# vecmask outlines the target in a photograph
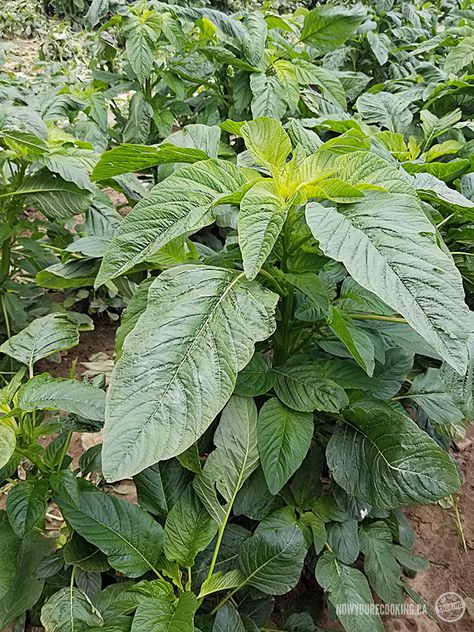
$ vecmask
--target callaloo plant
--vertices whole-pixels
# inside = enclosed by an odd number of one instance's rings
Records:
[[[51,402],[50,376],[35,376],[18,388],[21,374],[8,389],[4,436],[23,450],[22,418],[38,433],[47,420],[37,410],[55,408],[69,412],[64,428],[68,437],[72,417],[82,427],[104,425],[104,444],[85,453],[77,465],[61,455],[48,467],[40,450],[13,451],[9,460],[22,456],[27,481],[17,481],[11,468],[4,478],[12,487],[0,528],[11,553],[0,574],[1,625],[30,611],[29,617],[50,632],[60,630],[154,632],[176,628],[179,632],[276,629],[301,632],[314,629],[315,595],[323,590],[346,631],[380,632],[384,625],[369,607],[361,615],[337,606],[373,604],[373,594],[386,603],[401,604],[406,592],[418,599],[404,581],[407,575],[424,567],[424,560],[412,552],[413,535],[400,508],[405,504],[430,503],[453,495],[462,481],[448,450],[450,438],[464,435],[466,417],[472,416],[472,399],[468,395],[473,372],[468,343],[471,327],[470,311],[464,304],[461,277],[414,187],[414,178],[359,129],[352,129],[323,143],[316,133],[291,120],[286,130],[277,120],[261,118],[243,123],[227,121],[223,126],[234,143],[246,145],[236,163],[216,158],[220,129],[195,125],[189,133],[193,147],[124,145],[102,155],[91,176],[103,182],[131,170],[160,164],[162,180],[127,215],[106,247],[95,286],[145,277],[124,312],[116,340],[117,360],[103,409],[83,407],[105,398],[96,386],[75,382],[56,388]],[[1,351],[31,366],[35,323],[2,346]],[[139,506],[111,494],[106,483],[133,476]],[[60,527],[53,552],[40,534],[48,500]],[[18,607],[16,596],[26,574],[33,574],[39,582]],[[294,589],[303,575],[297,599],[274,600]],[[78,388],[90,390],[80,405],[71,403]],[[38,553],[16,568],[14,560],[25,559],[32,546]],[[41,502],[28,490],[41,486]],[[20,518],[26,538],[16,532]]]

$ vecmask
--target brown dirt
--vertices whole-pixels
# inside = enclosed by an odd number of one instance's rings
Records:
[[[95,358],[97,354],[104,354],[109,360],[113,359],[115,350],[115,336],[118,325],[116,322],[111,321],[107,316],[94,318],[95,329],[91,331],[84,331],[80,333],[80,342],[78,346],[61,353],[61,362],[59,363],[48,360],[44,360],[38,363],[37,368],[37,372],[46,371],[57,377],[69,377],[73,364],[77,359],[76,375],[81,376],[85,374],[91,361]]]

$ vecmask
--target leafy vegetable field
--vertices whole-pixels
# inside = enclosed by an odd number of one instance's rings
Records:
[[[429,561],[414,551],[415,535],[403,508],[440,504],[458,529],[456,552],[465,561],[471,547],[459,494],[465,476],[452,448],[466,443],[474,410],[474,12],[470,0],[291,3],[183,2],[177,5],[151,0],[8,0],[0,16],[0,631],[68,632],[381,632],[389,629],[384,604],[403,617],[402,604],[417,606],[437,630],[447,619],[408,582],[419,572],[419,586]],[[474,586],[452,585],[468,607],[451,630],[468,630]],[[17,54],[32,49],[29,67]],[[81,347],[87,338],[91,357],[84,359]],[[103,333],[114,348],[107,359]]]

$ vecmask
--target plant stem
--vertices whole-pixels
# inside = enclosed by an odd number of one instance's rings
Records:
[[[4,300],[4,295],[3,292],[0,296],[0,301],[2,306],[2,310],[4,318],[7,336],[8,340],[11,336],[11,332],[9,319]]]
[[[280,296],[284,297],[286,295],[285,292],[281,286],[275,278],[266,270],[262,268],[261,270],[260,268],[259,274],[263,276],[274,288]]]
[[[63,463],[69,449],[69,448],[73,433],[72,429],[68,431],[68,432],[66,440],[64,444],[58,464],[57,471],[61,471]]]

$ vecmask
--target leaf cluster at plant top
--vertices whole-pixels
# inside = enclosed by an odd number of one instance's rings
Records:
[[[6,509],[0,513],[0,630],[41,624],[47,632],[215,632],[277,629],[292,632],[316,631],[322,592],[347,632],[384,630],[374,608],[358,614],[339,605],[401,604],[406,596],[424,603],[405,581],[428,563],[413,552],[414,534],[401,508],[407,504],[452,503],[463,477],[450,452],[451,441],[464,438],[474,412],[472,339],[474,166],[472,10],[461,2],[438,2],[428,9],[407,3],[324,5],[283,15],[271,8],[228,15],[211,8],[92,0],[86,19],[93,25],[91,71],[46,67],[35,81],[1,74],[0,97],[0,302],[0,490],[6,494]],[[76,347],[82,330],[93,328],[94,305],[119,320],[112,377],[78,378],[74,361],[68,378],[55,377],[50,360]],[[72,459],[73,433],[95,433],[103,429],[103,442]],[[121,479],[134,479],[137,503],[112,493]],[[120,214],[108,194],[118,192],[128,212]],[[278,599],[295,588],[295,599]]]

